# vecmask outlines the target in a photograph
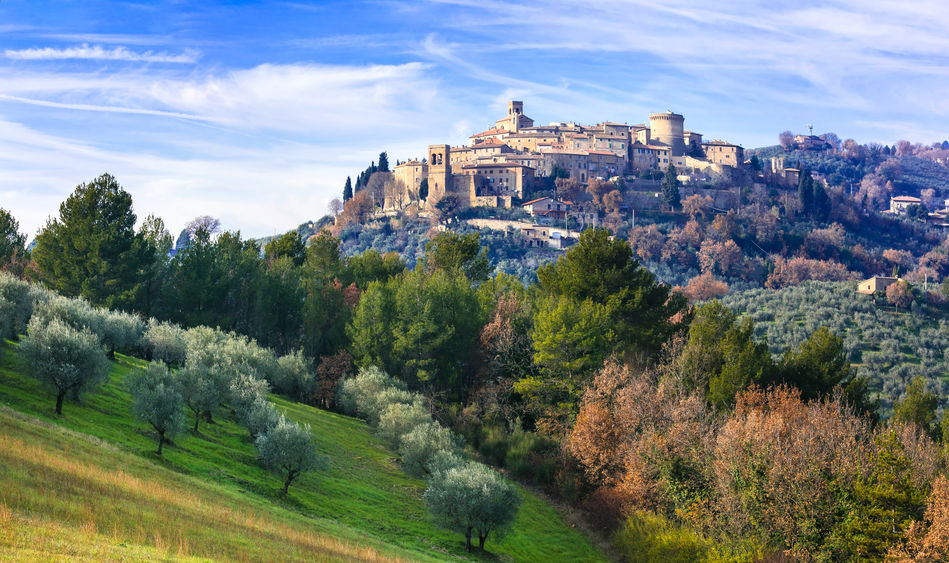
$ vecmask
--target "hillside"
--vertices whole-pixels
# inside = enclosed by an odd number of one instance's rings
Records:
[[[33,380],[25,376],[14,343],[8,342],[0,352],[0,464],[0,549],[12,553],[15,560],[33,560],[39,556],[57,558],[160,560],[175,557],[221,560],[311,560],[412,561],[477,560],[479,556],[464,553],[461,537],[434,525],[419,499],[425,483],[402,474],[395,456],[383,448],[362,421],[271,397],[291,419],[310,424],[318,452],[329,457],[329,469],[300,476],[285,500],[279,496],[279,479],[258,466],[247,432],[224,415],[203,426],[199,435],[182,434],[166,447],[163,460],[153,456],[154,439],[148,427],[133,420],[122,380],[144,362],[120,355],[112,365],[108,383],[79,403],[68,403],[61,418],[52,415],[50,396]],[[484,558],[501,561],[530,561],[545,560],[597,561],[606,559],[584,536],[566,526],[553,508],[524,490],[524,502],[511,535],[492,544]]]
[[[773,353],[780,354],[804,341],[810,333],[823,325],[844,339],[844,346],[859,375],[870,377],[871,389],[880,393],[883,406],[887,407],[902,394],[906,385],[917,375],[923,376],[940,396],[944,407],[949,375],[949,323],[944,316],[935,318],[927,307],[915,307],[910,311],[895,311],[893,307],[876,301],[872,296],[856,294],[856,282],[806,282],[799,285],[778,290],[759,289],[737,292],[722,299],[723,304],[742,315],[747,315],[754,320],[757,336],[767,339]]]

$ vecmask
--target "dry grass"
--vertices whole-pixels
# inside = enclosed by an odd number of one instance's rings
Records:
[[[200,483],[128,455],[69,439],[69,457],[64,456],[65,436],[46,426],[33,425],[0,411],[0,490],[4,491],[0,507],[0,560],[26,561],[47,560],[133,560],[202,559],[252,561],[261,560],[300,560],[384,562],[404,560],[368,546],[320,533],[302,523],[279,518],[210,485]]]

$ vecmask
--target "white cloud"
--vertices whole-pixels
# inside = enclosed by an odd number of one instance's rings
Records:
[[[92,46],[85,44],[77,47],[57,48],[50,47],[22,49],[18,50],[8,49],[4,51],[4,57],[16,60],[51,60],[84,59],[137,62],[190,64],[195,63],[200,57],[200,52],[194,49],[186,49],[182,52],[177,54],[150,51],[136,52],[122,46],[107,48],[97,45]]]

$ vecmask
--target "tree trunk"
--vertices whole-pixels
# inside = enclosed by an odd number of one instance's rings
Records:
[[[484,552],[484,546],[489,532],[484,532],[486,533],[482,534],[479,529],[478,538],[479,536],[479,549]]]
[[[159,434],[158,446],[157,455],[161,456],[162,454],[162,449],[164,440],[164,436],[165,432],[161,431],[157,434]]]
[[[197,410],[195,413],[195,419],[194,424],[193,431],[196,435],[198,433],[198,429],[199,419],[200,414]]]
[[[295,471],[289,471],[285,482],[282,491],[283,496],[286,496],[288,493],[288,489],[292,481],[295,476]]]
[[[471,552],[471,537],[472,531],[471,527],[467,528],[465,534],[466,542],[466,546],[465,548],[466,552]]]
[[[64,391],[59,391],[57,397],[56,405],[55,410],[56,414],[61,415],[62,413],[62,406],[63,402],[66,392]]]

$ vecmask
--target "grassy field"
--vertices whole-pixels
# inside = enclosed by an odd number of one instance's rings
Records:
[[[606,559],[586,537],[565,524],[554,508],[527,492],[513,533],[502,540],[489,539],[487,554],[465,554],[460,536],[433,525],[420,500],[425,484],[402,473],[396,456],[382,447],[362,421],[274,398],[274,402],[292,419],[310,424],[317,449],[329,458],[329,469],[298,477],[286,498],[280,497],[281,480],[258,466],[250,437],[221,410],[212,424],[202,423],[198,436],[185,432],[166,445],[164,458],[156,457],[154,433],[129,415],[129,399],[121,384],[130,371],[144,365],[138,360],[120,356],[112,366],[109,382],[79,403],[66,401],[61,418],[54,414],[52,396],[25,374],[16,354],[16,344],[7,342],[0,355],[0,560],[56,560],[62,558],[96,560],[204,559],[221,560],[305,560],[423,561],[458,560],[521,561],[601,561]]]

